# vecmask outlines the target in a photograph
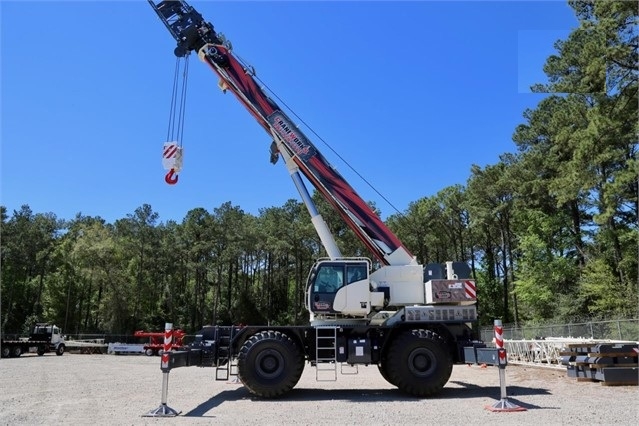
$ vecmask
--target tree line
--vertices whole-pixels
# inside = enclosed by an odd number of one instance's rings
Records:
[[[385,221],[422,264],[455,260],[468,262],[477,281],[480,323],[491,324],[494,318],[518,322],[636,316],[638,303],[638,168],[637,164],[638,60],[637,7],[630,1],[569,1],[580,23],[566,38],[555,43],[556,52],[543,65],[549,83],[534,85],[532,91],[546,94],[536,107],[523,112],[523,122],[513,131],[514,152],[501,154],[498,163],[484,167],[473,166],[467,183],[444,188],[438,194],[413,201],[404,212],[392,215]],[[127,333],[137,329],[159,330],[167,320],[191,332],[210,323],[303,324],[308,320],[304,299],[306,276],[316,258],[326,255],[303,203],[292,199],[280,207],[263,208],[255,216],[228,202],[210,211],[196,207],[181,221],[163,221],[148,203],[114,223],[79,214],[73,219],[60,219],[53,213],[34,213],[27,204],[10,213],[1,206],[1,300],[0,325],[2,332],[15,332],[35,321],[53,321],[69,333]],[[313,195],[343,254],[367,257],[366,249],[318,194]]]

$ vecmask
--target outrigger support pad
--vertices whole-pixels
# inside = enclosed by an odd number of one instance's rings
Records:
[[[509,401],[508,399],[502,398],[501,400],[496,402],[490,406],[486,406],[485,408],[490,411],[505,412],[526,411],[526,409]]]
[[[180,414],[181,413],[173,409],[165,404],[162,404],[157,408],[148,412],[147,414],[143,415],[143,417],[174,417]]]

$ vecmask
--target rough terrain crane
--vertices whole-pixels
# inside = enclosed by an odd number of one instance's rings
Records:
[[[174,54],[182,58],[193,52],[219,76],[219,87],[224,93],[231,92],[271,137],[271,163],[282,159],[310,215],[328,257],[317,260],[310,271],[306,287],[306,302],[311,321],[305,326],[282,326],[250,325],[239,328],[230,326],[208,326],[198,332],[196,341],[187,350],[170,353],[172,367],[197,365],[217,368],[216,378],[226,379],[234,366],[241,381],[251,393],[264,397],[277,397],[291,390],[299,380],[306,362],[316,367],[318,380],[337,378],[338,366],[377,365],[382,376],[390,383],[409,394],[421,397],[437,394],[450,379],[453,363],[464,362],[464,347],[473,345],[474,333],[471,325],[477,321],[475,287],[468,266],[460,261],[421,266],[396,236],[332,166],[316,147],[257,83],[253,69],[236,58],[228,41],[186,1],[148,1],[177,43]],[[376,268],[370,259],[361,257],[343,257],[332,235],[313,202],[302,176],[321,194],[367,248],[380,266]]]

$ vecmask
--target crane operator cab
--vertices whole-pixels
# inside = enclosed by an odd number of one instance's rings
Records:
[[[342,287],[344,282],[343,276],[344,274],[343,265],[324,265],[319,270],[315,285],[318,292],[327,293],[334,293]]]
[[[311,270],[309,277],[307,297],[309,311],[315,314],[339,314],[350,317],[366,317],[371,311],[371,294],[371,290],[369,280],[370,260],[365,258],[343,258],[345,259],[333,260],[324,259],[318,261]]]

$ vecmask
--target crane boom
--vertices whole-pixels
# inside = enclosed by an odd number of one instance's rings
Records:
[[[385,265],[399,265],[416,264],[415,259],[394,233],[389,229],[372,209],[357,193],[274,101],[267,96],[253,77],[253,71],[234,56],[230,45],[221,34],[215,31],[212,24],[204,20],[200,14],[185,1],[148,1],[178,44],[173,53],[180,58],[196,51],[201,60],[210,66],[220,79],[219,85],[222,91],[231,91],[274,140],[274,145],[271,149],[272,159],[282,156],[290,171],[299,170],[337,212],[349,227],[379,261]]]

